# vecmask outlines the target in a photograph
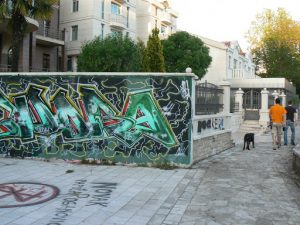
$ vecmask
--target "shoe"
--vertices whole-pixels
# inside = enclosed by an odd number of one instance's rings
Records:
[[[292,141],[291,145],[295,146],[295,143],[293,142]]]
[[[273,150],[276,150],[276,147],[273,147]]]
[[[284,143],[285,146],[287,146],[287,143]]]

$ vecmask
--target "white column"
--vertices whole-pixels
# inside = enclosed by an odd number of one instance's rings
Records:
[[[275,105],[275,99],[279,97],[279,94],[275,89],[273,93],[272,94],[272,95],[274,98],[274,102],[273,102]]]
[[[269,92],[265,87],[261,92],[261,104],[260,115],[259,124],[265,127],[266,127],[269,121],[269,115],[268,102],[268,98]]]
[[[225,114],[229,114],[230,112],[230,83],[228,81],[224,81],[219,84],[223,89],[223,113]]]
[[[281,105],[284,107],[286,107],[286,96],[284,92],[282,90],[282,92],[279,96],[282,100]]]
[[[244,92],[240,87],[235,93],[235,103],[236,101],[239,105],[239,112],[243,111],[243,96]]]

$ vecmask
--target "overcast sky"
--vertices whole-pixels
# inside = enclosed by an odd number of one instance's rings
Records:
[[[180,14],[177,23],[178,29],[183,30],[209,38],[218,41],[224,41],[237,40],[239,43],[243,51],[247,51],[248,45],[245,36],[250,27],[251,21],[255,20],[256,15],[262,12],[266,8],[275,10],[280,7],[284,8],[292,17],[295,20],[300,21],[300,0],[171,0],[172,8]]]

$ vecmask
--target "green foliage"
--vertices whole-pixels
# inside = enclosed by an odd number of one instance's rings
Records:
[[[159,32],[158,28],[154,28],[152,31],[152,33],[149,37],[147,44],[146,53],[146,57],[143,61],[144,63],[148,63],[148,67],[147,64],[143,64],[143,68],[146,69],[150,68],[149,69],[149,72],[165,72],[165,66],[164,61],[163,48],[160,40],[158,34],[160,33]]]
[[[252,22],[252,27],[250,28],[248,38],[251,45],[251,51],[254,57],[254,62],[256,65],[256,73],[263,77],[284,77],[296,84],[297,92],[299,95],[300,91],[300,23],[294,20],[286,13],[284,9],[280,8],[276,12],[268,9],[256,17],[256,20]]]
[[[21,44],[23,39],[26,32],[27,24],[26,17],[32,17],[36,19],[41,19],[45,20],[51,18],[52,10],[52,6],[58,3],[58,0],[34,0],[36,1],[30,0],[26,1],[22,0],[6,1],[6,2],[2,0],[0,7],[0,19],[8,19],[9,21],[8,26],[11,31],[12,35],[12,71],[17,73],[18,68],[20,49]],[[8,8],[7,4],[11,4]]]
[[[178,32],[173,34],[166,39],[162,42],[163,46],[165,61],[166,68],[167,72],[185,72],[186,67],[191,67],[196,75],[200,78],[207,72],[207,69],[213,59],[209,55],[209,49],[205,46],[201,39],[191,35],[186,32]]]
[[[133,40],[128,37],[124,37],[121,35],[115,35],[104,38],[106,39],[97,38],[84,44],[81,50],[81,52],[78,58],[78,71],[93,72],[125,72],[140,71],[141,63],[140,54],[140,50]]]
[[[143,41],[139,40],[137,44],[139,57],[141,66],[140,71],[141,72],[148,72],[150,71],[149,64],[149,59],[147,54],[146,47]]]

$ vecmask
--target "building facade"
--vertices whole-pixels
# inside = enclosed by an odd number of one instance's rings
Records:
[[[231,123],[234,124],[234,120],[239,121],[235,127],[239,127],[242,121],[246,120],[256,121],[258,127],[266,127],[269,120],[268,110],[274,103],[274,99],[278,97],[282,99],[282,105],[285,105],[287,101],[297,98],[295,86],[285,78],[262,78],[255,75],[255,64],[253,63],[251,55],[243,52],[240,47],[237,41],[225,42],[218,42],[204,37],[198,36],[209,49],[209,53],[212,58],[212,61],[205,76],[198,82],[199,87],[209,87],[208,84],[222,86],[226,85],[229,88],[227,92],[223,94],[223,99],[228,99],[227,103],[222,105],[223,109],[228,113],[234,113],[234,118]],[[223,111],[219,109],[215,111]]]
[[[110,34],[116,33],[120,33],[129,37],[135,40],[136,38],[136,0],[61,0],[60,23],[61,27],[66,30],[66,35],[65,39],[66,43],[67,69],[69,71],[77,71],[77,58],[80,53],[82,45],[86,42],[98,37],[103,38]]]
[[[225,80],[232,79],[241,79],[256,78],[255,71],[255,64],[253,63],[251,55],[248,53],[243,52],[239,45],[237,41],[225,42],[221,42],[215,41],[206,37],[198,36],[204,43],[209,49],[209,53],[212,58],[212,61],[205,76],[201,79],[201,83],[205,81],[217,84]]]
[[[63,54],[64,50],[64,35],[59,26],[59,13],[60,9],[59,5],[54,5],[51,19],[46,21],[36,19],[27,17],[26,19],[27,23],[27,31],[23,39],[23,42],[21,46],[19,60],[19,71],[30,72],[38,72],[42,71],[49,72],[62,71],[63,69],[64,58]],[[0,21],[0,72],[7,72],[11,70],[12,56],[12,36],[11,31],[8,27],[10,18],[8,17]],[[11,1],[7,0],[5,4],[9,7]]]
[[[137,37],[141,40],[145,42],[147,41],[149,36],[154,28],[157,27],[160,32],[160,38],[163,39],[167,38],[170,35],[176,32],[177,28],[177,23],[178,13],[174,11],[171,7],[171,1],[165,0],[137,0]]]

